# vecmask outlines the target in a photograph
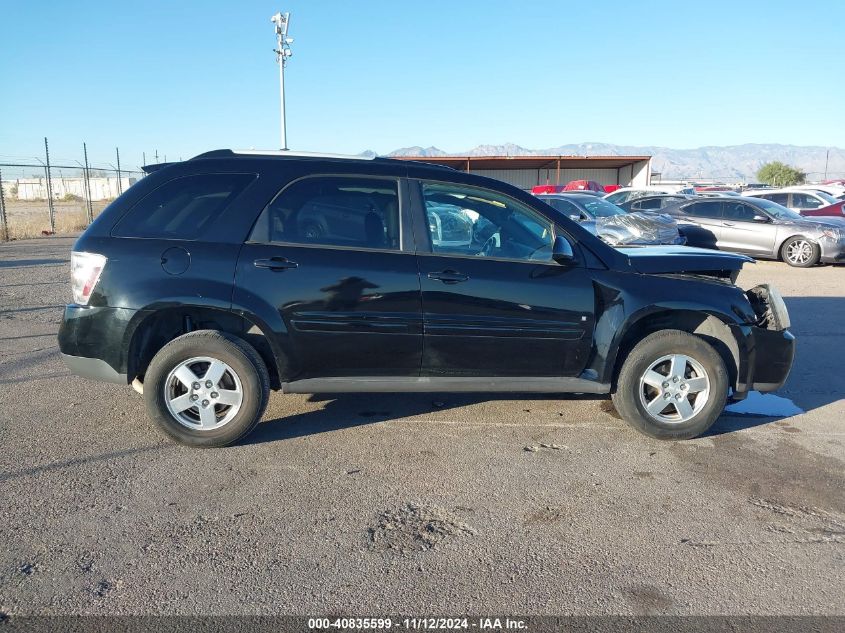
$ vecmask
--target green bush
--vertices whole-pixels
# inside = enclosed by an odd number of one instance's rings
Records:
[[[757,177],[760,182],[777,187],[783,187],[801,184],[805,181],[806,173],[796,168],[778,161],[772,161],[761,166],[757,173]]]

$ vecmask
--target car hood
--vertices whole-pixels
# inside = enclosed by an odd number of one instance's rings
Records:
[[[733,273],[737,273],[745,263],[754,262],[752,258],[742,255],[713,250],[682,246],[647,246],[643,247],[620,247],[620,252],[627,256],[630,266],[640,273],[651,274],[665,274],[669,273],[688,274],[702,274],[735,278]]]
[[[656,214],[648,214],[633,212],[606,217],[602,217],[582,222],[583,226],[592,233],[615,245],[629,244],[636,245],[671,245],[685,242],[680,237],[676,220],[668,215]]]
[[[828,226],[839,227],[845,227],[845,218],[833,216],[808,216],[798,220],[780,220],[776,223],[781,226],[788,226],[803,229],[817,229],[824,228]]]

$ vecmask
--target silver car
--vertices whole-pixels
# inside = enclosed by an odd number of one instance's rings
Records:
[[[661,209],[661,213],[677,218],[680,230],[687,236],[687,245],[744,253],[758,258],[781,259],[793,267],[810,267],[820,262],[831,263],[845,263],[845,219],[830,217],[809,218],[769,200],[747,197],[733,198],[712,198],[684,201]]]
[[[536,197],[573,220],[580,223],[583,227],[612,246],[635,245],[682,245],[686,243],[685,238],[679,233],[677,223],[674,218],[666,215],[638,213],[630,213],[606,200],[581,192],[566,192],[558,194],[538,194]]]

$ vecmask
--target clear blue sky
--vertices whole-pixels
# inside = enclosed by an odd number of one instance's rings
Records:
[[[845,86],[841,79],[845,50],[845,3],[833,0],[697,2],[440,0],[236,0],[112,2],[3,2],[0,49],[0,161],[39,154],[48,135],[55,159],[81,158],[81,142],[86,140],[94,162],[113,161],[114,146],[120,146],[124,165],[137,166],[146,150],[148,163],[156,149],[171,160],[219,147],[278,148],[278,81],[270,16],[279,9],[292,11],[293,57],[286,72],[289,142],[292,148],[353,153],[369,148],[383,153],[406,145],[435,145],[453,153],[479,144],[513,142],[533,149],[585,141],[684,148],[754,142],[845,146]]]

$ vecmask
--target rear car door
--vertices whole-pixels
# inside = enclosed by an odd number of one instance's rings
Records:
[[[720,242],[722,234],[722,202],[718,199],[705,199],[693,202],[679,208],[679,213],[685,221],[679,228],[687,238],[687,245],[709,248],[720,248]]]
[[[764,255],[769,256],[773,251],[777,229],[763,212],[743,201],[724,200],[723,207],[722,233],[719,241],[719,249],[733,251],[755,255]],[[764,218],[768,221],[755,221],[754,217]]]
[[[450,182],[414,181],[418,185],[411,190],[414,207],[423,308],[424,340],[422,367],[423,376],[578,376],[585,367],[590,350],[594,320],[594,292],[591,278],[582,264],[563,266],[550,259],[554,237],[560,230],[537,209],[493,190]],[[463,228],[445,242],[438,233],[438,223],[432,216],[448,214],[452,217],[461,217]]]
[[[400,178],[340,175],[315,175],[295,180],[280,191],[261,213],[248,241],[243,246],[237,266],[233,304],[253,306],[275,334],[277,346],[288,366],[282,379],[363,375],[418,376],[422,351],[421,301],[418,271],[410,232],[402,229],[401,216],[405,184]]]

